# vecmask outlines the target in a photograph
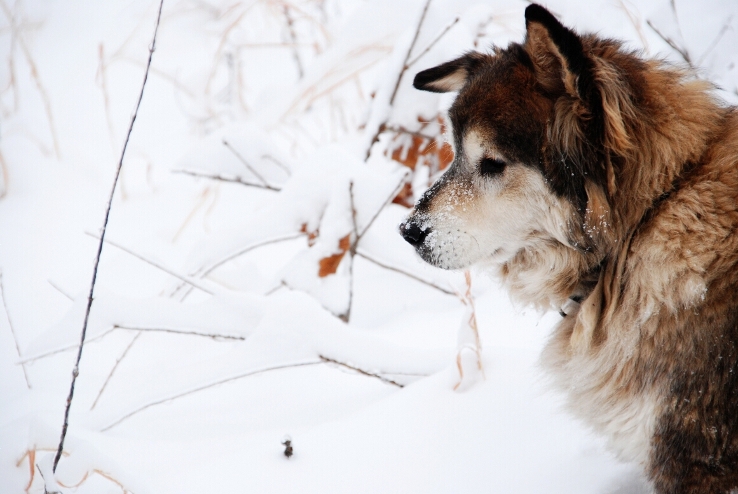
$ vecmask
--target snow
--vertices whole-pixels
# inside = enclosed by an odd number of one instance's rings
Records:
[[[416,200],[432,178],[430,168],[419,164],[414,173],[387,157],[395,147],[413,143],[407,135],[382,134],[364,158],[380,124],[412,131],[439,132],[438,114],[448,108],[454,96],[417,92],[410,85],[414,73],[473,49],[522,40],[524,1],[433,0],[393,104],[389,104],[425,2],[348,0],[269,2],[166,0],[153,63],[113,203],[63,456],[55,473],[53,469],[104,210],[144,70],[158,5],[154,0],[120,2],[15,0],[0,3],[0,227],[0,267],[3,301],[0,311],[0,492],[41,493],[45,488],[65,493],[336,492],[473,492],[642,494],[648,491],[637,465],[620,464],[601,441],[562,410],[561,397],[550,391],[536,361],[558,314],[541,314],[513,305],[495,281],[473,270],[470,296],[463,273],[441,271],[424,264],[396,232],[408,209],[388,201],[406,180]],[[727,102],[738,102],[738,3],[728,0],[698,4],[653,0],[638,3],[558,0],[547,5],[571,27],[627,40],[627,46],[682,64],[686,61],[648,26],[647,21],[676,42]],[[342,253],[334,275],[318,276],[320,261]],[[341,249],[341,238],[361,236],[355,253]],[[187,175],[184,171],[248,182],[257,187]],[[283,5],[288,6],[298,44],[292,47]],[[285,434],[290,435],[295,455],[283,456]],[[422,52],[451,24],[451,28],[426,53]],[[305,72],[300,79],[293,47]]]

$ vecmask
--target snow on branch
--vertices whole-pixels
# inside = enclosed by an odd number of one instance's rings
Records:
[[[405,386],[391,379],[385,377],[380,374],[367,371],[349,364],[342,362],[320,355],[320,359],[324,362],[336,365],[340,367],[346,368],[359,373],[366,376],[375,378],[380,380],[383,382],[402,388]]]
[[[147,403],[125,414],[101,429],[101,432],[107,431],[133,416],[151,407],[171,401],[175,399],[190,395],[222,384],[255,375],[271,371],[290,368],[306,366],[319,365],[324,362],[321,360],[316,360],[271,366],[247,372],[215,381],[180,393],[174,394],[164,398]]]
[[[181,170],[173,170],[172,173],[187,175],[199,178],[204,178],[212,180],[233,183],[251,187],[259,188],[272,191],[279,191],[282,189],[270,185],[253,183],[242,179],[239,177],[228,177],[218,174],[208,174],[196,171],[183,169]]]

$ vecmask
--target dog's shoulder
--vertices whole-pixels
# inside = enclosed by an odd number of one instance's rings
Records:
[[[721,118],[723,122],[718,133],[711,141],[701,162],[693,165],[674,181],[674,188],[656,201],[643,224],[636,232],[628,252],[627,273],[631,297],[622,301],[648,310],[663,307],[673,312],[697,305],[703,301],[709,286],[738,286],[738,210],[738,112],[729,108]]]

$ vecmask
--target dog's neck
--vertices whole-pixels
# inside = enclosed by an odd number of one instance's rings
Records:
[[[531,305],[542,310],[554,309],[558,310],[573,297],[580,300],[586,298],[597,283],[601,266],[601,260],[597,258],[595,253],[588,253],[576,250],[555,240],[545,240],[541,239],[529,248],[522,249],[508,261],[496,267],[495,272],[514,300],[525,305]]]

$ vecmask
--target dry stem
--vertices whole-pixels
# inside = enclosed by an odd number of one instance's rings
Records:
[[[90,409],[93,410],[102,395],[108,384],[118,367],[120,363],[137,340],[141,336],[142,332],[138,332],[132,339],[129,344],[117,360],[104,382],[101,388]]]
[[[457,16],[450,24],[445,27],[442,31],[426,48],[411,61],[407,63],[407,69],[413,65],[421,58],[432,49],[432,48],[453,26],[459,22],[460,18]]]
[[[248,162],[233,146],[224,139],[223,138],[223,143],[237,158],[263,185],[266,188],[273,190],[279,190],[269,184]]]
[[[198,281],[186,276],[179,274],[172,270],[154,261],[150,260],[126,247],[109,239],[104,239],[104,242],[113,246],[123,251],[172,276],[210,295],[214,294],[212,290],[200,285]],[[87,231],[86,234],[94,238],[100,239],[101,237]]]
[[[37,66],[16,24],[12,13],[3,0],[0,0],[0,6],[8,19],[13,38],[17,41],[29,65],[32,78],[41,97],[46,115],[49,122],[49,126],[56,157],[60,160],[60,149],[51,106],[50,99],[46,90],[41,81]]]
[[[250,187],[254,187],[274,191],[280,191],[280,188],[269,185],[262,185],[246,181],[238,177],[226,177],[218,174],[212,175],[194,171],[186,170],[174,170],[171,172],[188,175],[195,177],[219,181],[234,183]]]
[[[353,228],[354,238],[349,250],[350,259],[349,270],[349,301],[347,309],[345,313],[337,316],[342,320],[348,323],[350,319],[353,297],[353,264],[357,249],[360,241],[372,225],[380,213],[392,200],[396,196],[403,185],[405,180],[406,174],[404,174],[398,186],[394,189],[392,193],[375,212],[375,213],[361,232],[359,232],[356,220],[356,211],[354,202],[353,187],[353,180],[350,184],[349,189]]]
[[[349,191],[351,212],[352,216],[353,234],[354,239],[349,249],[349,299],[347,308],[345,313],[339,316],[340,319],[347,323],[350,321],[353,297],[353,272],[354,260],[359,239],[359,235],[356,218],[356,211],[353,190],[354,183],[352,180],[349,184]]]
[[[386,383],[402,388],[405,386],[391,379],[385,377],[379,374],[369,372],[346,363],[342,362],[326,357],[320,354],[319,357],[323,362],[330,363],[353,370],[363,375],[376,378]]]
[[[426,2],[423,9],[412,40],[405,57],[402,68],[397,78],[389,103],[390,109],[394,103],[395,98],[399,89],[400,84],[405,73],[409,67],[408,61],[414,48],[427,13],[431,0],[426,0]],[[384,119],[386,120],[379,125],[372,139],[369,144],[365,157],[365,161],[369,159],[373,145],[379,140],[379,136],[385,131],[387,123],[387,118]]]
[[[694,69],[695,68],[691,60],[691,58],[686,48],[682,48],[678,46],[674,40],[663,34],[654,26],[650,20],[645,21],[649,27],[664,41],[673,49],[681,55],[690,68]]]
[[[59,445],[54,461],[52,471],[55,472],[62,454],[68,426],[69,414],[74,394],[74,390],[79,371],[79,364],[82,355],[90,312],[93,300],[95,284],[106,231],[113,200],[123,164],[123,160],[143,96],[154,51],[155,51],[156,37],[158,31],[164,0],[160,0],[159,8],[153,36],[149,51],[148,61],[137,103],[134,110],[116,171],[112,189],[110,193],[93,269],[93,273],[81,335],[78,353],[72,375],[72,380],[65,410],[64,419]]]
[[[191,331],[169,328],[140,327],[136,327],[125,325],[114,325],[114,329],[118,329],[142,332],[160,332],[185,335],[190,335],[204,337],[216,340],[233,340],[244,341],[246,337],[237,335],[233,335],[214,333],[207,333],[196,331]]]
[[[423,279],[413,274],[396,267],[391,266],[376,259],[361,251],[357,251],[357,255],[378,266],[391,271],[401,274],[417,281],[442,292],[448,295],[456,295],[456,293],[448,289],[446,289],[431,282]]]
[[[22,358],[21,352],[20,350],[18,341],[10,315],[5,297],[4,291],[3,278],[3,273],[0,269],[0,296],[2,299],[3,305],[12,336],[13,336],[15,347],[19,358]],[[31,387],[25,364],[21,364],[24,376],[28,389],[31,389]]]
[[[293,57],[297,66],[299,77],[301,80],[304,75],[304,71],[301,60],[299,55],[297,38],[294,27],[294,21],[290,13],[289,6],[286,2],[283,6],[283,10],[284,14],[287,24],[290,37],[290,42],[292,46],[293,50]]]
[[[201,268],[196,272],[191,275],[203,278],[222,265],[250,251],[260,247],[284,241],[293,240],[307,234],[303,232],[298,232],[278,237],[253,243],[234,253],[226,256],[206,267]],[[171,296],[174,296],[183,288],[184,284],[179,284],[171,294]],[[191,288],[182,296],[181,301],[191,292]]]
[[[322,360],[312,361],[280,365],[263,368],[223,379],[180,393],[146,404],[124,415],[101,430],[103,432],[108,430],[134,415],[139,413],[148,408],[210,388],[222,384],[243,378],[262,373],[275,370],[298,367],[323,364]]]

